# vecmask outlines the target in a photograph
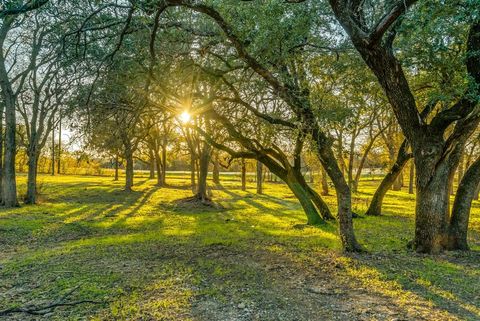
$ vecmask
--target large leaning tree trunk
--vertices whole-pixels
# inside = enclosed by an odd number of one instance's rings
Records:
[[[383,200],[386,194],[391,187],[394,183],[398,176],[401,172],[405,165],[412,156],[412,154],[408,152],[408,145],[406,139],[402,144],[398,151],[397,156],[395,162],[383,179],[373,195],[372,200],[365,214],[373,216],[377,216],[381,215],[382,210]]]
[[[341,171],[332,149],[332,140],[326,133],[322,132],[310,102],[310,92],[307,85],[307,72],[303,70],[302,63],[299,58],[297,68],[291,68],[287,65],[292,61],[286,62],[277,61],[282,65],[276,71],[272,72],[259,60],[250,54],[244,41],[236,35],[235,29],[222,17],[221,13],[211,6],[186,0],[169,0],[164,3],[168,6],[183,6],[207,15],[214,20],[235,49],[239,57],[259,76],[269,85],[272,89],[289,107],[299,120],[298,130],[302,131],[305,137],[310,137],[315,147],[316,154],[332,180],[337,191],[339,226],[339,233],[344,251],[359,251],[363,250],[356,240],[353,230],[350,189]],[[260,113],[249,108],[256,116],[270,122],[273,120],[271,116]],[[286,123],[280,120],[272,122],[285,125]],[[281,72],[282,76],[278,77],[276,72]],[[280,80],[286,76],[288,80]]]
[[[366,3],[359,1],[329,0],[336,17],[348,34],[358,52],[377,78],[387,97],[405,136],[411,147],[417,175],[416,181],[415,234],[413,245],[417,252],[430,253],[438,253],[447,248],[448,238],[448,201],[449,197],[448,180],[452,171],[456,169],[459,161],[459,155],[464,148],[466,140],[474,131],[479,121],[479,112],[476,108],[480,94],[480,57],[477,53],[480,49],[480,22],[477,18],[471,23],[467,38],[466,63],[469,84],[464,94],[451,106],[438,112],[429,122],[421,117],[415,99],[404,72],[401,64],[394,55],[393,42],[396,34],[395,29],[401,22],[400,16],[417,1],[395,1],[379,21],[368,21],[363,7]]]
[[[254,143],[236,129],[234,125],[226,118],[211,110],[212,118],[221,123],[227,130],[231,138],[235,139],[247,152],[237,151],[217,142],[205,132],[198,128],[197,129],[207,140],[211,144],[216,148],[225,151],[233,158],[242,158],[242,163],[244,158],[255,159],[263,164],[273,173],[285,182],[300,203],[307,217],[307,223],[313,225],[322,223],[328,219],[334,219],[328,208],[319,195],[311,191],[301,172],[300,161],[300,155],[303,145],[303,140],[297,139],[293,167],[289,162],[288,158],[278,147],[266,148],[259,145],[259,142]],[[315,204],[319,204],[318,208]],[[322,216],[319,215],[319,211]]]

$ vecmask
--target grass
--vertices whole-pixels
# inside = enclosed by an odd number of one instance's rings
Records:
[[[213,197],[224,209],[205,209],[182,207],[176,200],[191,195],[187,175],[172,175],[167,178],[171,188],[156,188],[153,180],[137,176],[133,193],[122,192],[122,182],[114,182],[108,177],[68,176],[40,176],[41,204],[0,211],[0,310],[16,306],[43,305],[55,301],[70,290],[77,288],[65,301],[91,300],[97,302],[57,308],[43,316],[47,320],[354,320],[424,319],[453,320],[480,320],[480,203],[475,200],[472,211],[470,241],[473,251],[466,253],[447,253],[437,256],[425,256],[409,252],[405,247],[413,234],[414,197],[403,191],[387,193],[383,217],[360,217],[354,221],[358,239],[368,249],[369,254],[344,256],[340,252],[335,222],[316,227],[295,228],[306,221],[301,208],[284,185],[277,183],[266,183],[263,195],[256,195],[252,182],[246,192],[240,191],[240,182],[233,177],[223,177],[222,186],[213,188]],[[366,179],[361,182],[360,192],[354,195],[354,210],[360,214],[364,212],[378,182]],[[25,314],[11,314],[5,319],[26,320],[38,318]],[[323,294],[308,290],[312,284],[322,287]],[[326,197],[327,203],[335,210],[334,195]],[[25,178],[19,177],[19,186],[24,186]]]

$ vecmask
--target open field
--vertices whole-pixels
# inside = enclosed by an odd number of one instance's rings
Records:
[[[187,177],[171,174],[167,180],[172,187],[160,189],[154,186],[155,180],[138,177],[132,193],[122,192],[122,182],[113,182],[111,178],[80,176],[40,176],[41,204],[0,211],[0,311],[13,307],[44,306],[54,302],[75,303],[46,310],[40,316],[14,312],[0,318],[8,320],[480,320],[480,202],[474,201],[469,240],[473,251],[466,253],[448,253],[437,256],[418,255],[408,251],[406,245],[413,235],[414,197],[404,192],[388,192],[382,217],[361,217],[354,220],[358,239],[369,250],[368,254],[343,256],[340,252],[335,223],[312,227],[303,226],[306,220],[299,205],[283,184],[265,183],[265,195],[255,195],[254,184],[250,183],[246,192],[240,191],[240,183],[230,176],[212,190],[214,199],[225,209],[188,208],[174,201],[191,195]],[[362,215],[378,182],[364,180],[354,199],[353,209]],[[335,197],[330,196],[325,199],[334,211]],[[24,177],[20,177],[19,186],[24,184]]]

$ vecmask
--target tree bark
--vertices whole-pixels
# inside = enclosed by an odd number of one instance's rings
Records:
[[[191,176],[190,174],[191,182],[191,188],[193,193],[196,193],[197,189],[196,184],[196,169],[195,171],[196,165],[196,161],[195,156],[192,152],[191,154],[191,164],[190,162],[191,170]]]
[[[52,142],[51,159],[51,175],[54,176],[55,176],[55,133],[53,127],[52,129],[52,137],[51,144]]]
[[[220,183],[220,168],[218,156],[218,152],[214,154],[213,165],[213,170],[212,175],[213,183],[219,185]]]
[[[257,194],[263,194],[263,164],[259,161],[257,161],[256,166],[256,190]]]
[[[60,114],[59,124],[58,141],[58,145],[57,164],[57,174],[61,174],[61,163],[62,145],[62,136],[61,138],[62,132],[62,116]]]
[[[327,174],[323,166],[321,166],[321,195],[323,196],[327,196],[329,195],[329,191],[328,180]]]
[[[38,154],[35,147],[30,148],[34,150],[29,151],[28,156],[28,166],[27,189],[27,193],[25,199],[25,204],[36,204],[37,190],[37,171],[38,167],[37,164],[38,158]]]
[[[467,239],[468,227],[471,205],[480,182],[480,157],[468,168],[459,185],[453,205],[449,228],[447,249],[452,250],[469,250]]]
[[[368,215],[377,216],[381,215],[383,200],[386,194],[391,187],[395,181],[408,160],[412,157],[407,151],[407,143],[408,142],[404,141],[398,152],[396,160],[389,172],[385,176],[377,189],[373,195],[372,200],[365,214]]]
[[[317,154],[320,161],[328,174],[334,185],[337,193],[338,215],[339,225],[339,234],[344,251],[353,252],[364,251],[357,241],[354,233],[351,206],[351,192],[342,172],[340,169],[329,144],[328,143],[328,138],[324,137],[324,134],[317,130],[313,130],[312,136],[317,143]]]
[[[211,155],[211,147],[208,143],[204,143],[199,160],[199,177],[198,186],[197,190],[196,197],[203,202],[209,201],[210,199],[207,194],[207,183],[208,169],[210,161]]]
[[[154,179],[155,177],[155,169],[156,165],[155,162],[155,158],[153,150],[149,149],[149,161],[150,159],[149,166],[149,179]]]

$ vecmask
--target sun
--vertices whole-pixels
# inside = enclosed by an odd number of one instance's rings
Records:
[[[184,111],[180,116],[180,121],[181,119],[182,123],[186,124],[187,123],[191,120],[191,115],[186,111]]]

